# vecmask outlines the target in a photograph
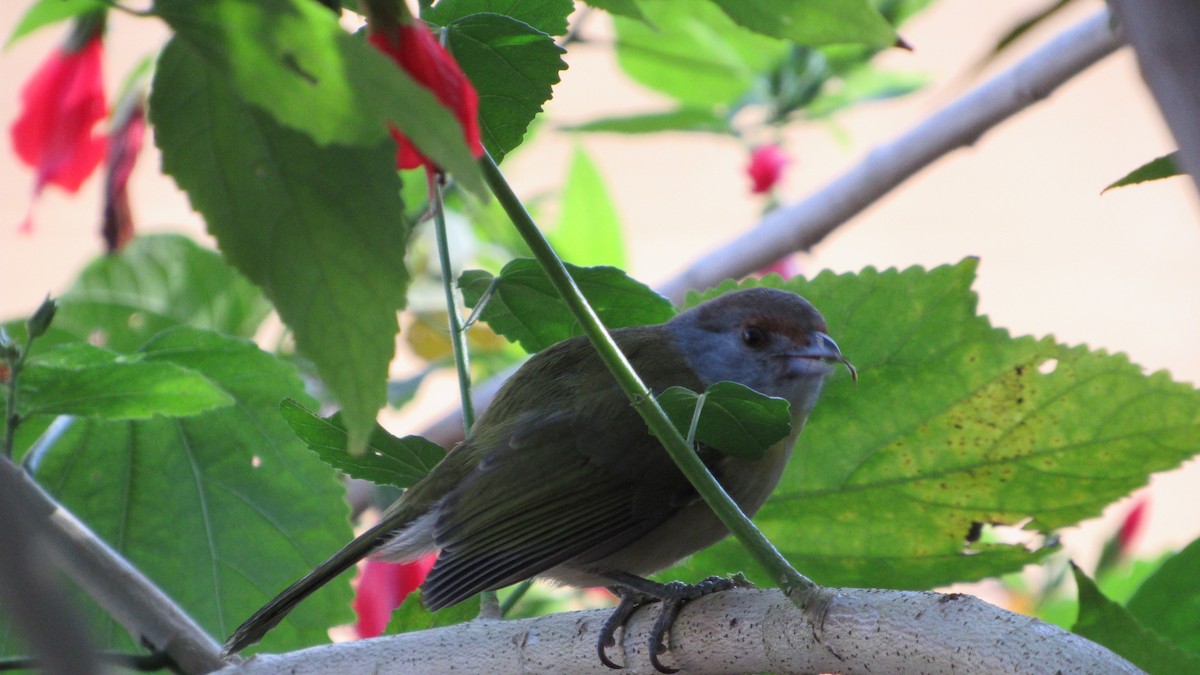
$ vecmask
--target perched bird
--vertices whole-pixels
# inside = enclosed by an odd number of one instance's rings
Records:
[[[558,343],[534,356],[504,384],[469,436],[384,512],[378,523],[256,612],[226,641],[225,653],[234,653],[257,641],[301,600],[367,555],[390,561],[410,561],[433,551],[441,551],[422,588],[422,600],[431,611],[534,577],[581,587],[610,586],[623,600],[602,633],[597,650],[605,664],[618,668],[603,652],[635,608],[649,599],[663,599],[665,617],[650,638],[654,667],[670,673],[657,659],[666,649],[661,640],[683,601],[729,586],[712,579],[695,586],[658,584],[642,578],[724,538],[729,533],[647,428],[585,337]],[[772,446],[760,459],[734,458],[701,444],[696,451],[725,490],[748,516],[756,512],[777,484],[802,427],[826,379],[840,362],[855,372],[829,335],[822,315],[801,296],[777,289],[757,288],[728,293],[681,313],[664,324],[614,330],[612,336],[654,394],[678,384],[698,392],[719,381],[733,381],[790,403],[792,435]]]

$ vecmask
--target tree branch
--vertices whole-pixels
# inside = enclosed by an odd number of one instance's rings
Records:
[[[1143,78],[1148,85],[1178,145],[1181,168],[1188,172],[1200,190],[1200,83],[1197,59],[1200,55],[1200,5],[1192,0],[1158,0],[1134,3],[1127,0],[1113,0],[1112,5],[1136,52]]]
[[[681,302],[687,290],[708,288],[728,278],[740,278],[766,266],[788,252],[808,250],[841,225],[930,164],[955,149],[972,145],[986,132],[1050,94],[1054,89],[1122,46],[1122,38],[1111,31],[1109,13],[1102,12],[1065,31],[1019,63],[971,91],[890,142],[873,150],[857,165],[803,201],[768,213],[755,227],[709,253],[658,289],[671,300]]]
[[[1039,620],[1009,612],[967,595],[883,590],[838,589],[821,625],[815,626],[777,590],[724,591],[689,603],[672,630],[667,664],[697,674],[764,672],[789,673],[833,672],[848,673],[915,672],[930,673],[985,672],[1140,673],[1136,667],[1099,645]],[[515,621],[476,621],[439,629],[316,647],[281,655],[261,655],[221,672],[261,674],[348,672],[397,673],[490,672],[564,672],[612,675],[595,653],[596,636],[610,610],[588,610]],[[632,674],[654,672],[648,660],[646,638],[657,611],[653,605],[634,614],[621,645],[610,650]]]
[[[21,471],[5,457],[0,458],[0,557],[0,607],[19,631],[38,666],[51,673],[79,673],[83,675],[99,672],[83,620],[63,588],[54,569],[43,564],[48,548],[40,530],[32,525],[43,512],[21,487]]]
[[[53,561],[127,630],[139,644],[168,656],[186,673],[208,672],[222,666],[217,643],[159,588],[51,497],[24,472],[6,459],[0,465],[4,489],[17,491],[28,505],[26,512],[30,517]]]

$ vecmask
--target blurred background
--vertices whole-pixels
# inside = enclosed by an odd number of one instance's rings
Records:
[[[1137,71],[1134,55],[1127,47],[1074,79],[1048,98],[917,176],[847,224],[813,250],[797,257],[804,273],[955,263],[966,256],[978,256],[980,311],[1014,334],[1053,335],[1062,342],[1126,353],[1149,372],[1165,368],[1175,380],[1200,384],[1200,225],[1192,182],[1180,177],[1100,194],[1107,184],[1175,147]],[[730,138],[682,133],[638,136],[566,134],[555,127],[664,107],[664,100],[626,79],[608,48],[613,36],[608,16],[593,11],[584,32],[588,42],[571,45],[566,70],[536,141],[504,162],[509,178],[523,196],[538,196],[559,187],[575,146],[582,145],[599,166],[622,220],[632,276],[653,285],[674,275],[691,261],[754,225],[765,207],[764,197],[752,195],[745,171],[749,148]],[[900,31],[914,51],[890,50],[877,61],[888,68],[924,74],[931,84],[912,96],[852,108],[829,122],[791,125],[784,145],[792,160],[776,193],[784,203],[797,202],[859,161],[873,146],[888,141],[1067,27],[1104,8],[1101,0],[1074,2],[980,70],[976,67],[1001,36],[1021,20],[1051,4],[1045,0],[982,3],[971,0],[938,0]],[[6,130],[0,165],[0,319],[29,314],[47,293],[60,294],[89,260],[103,251],[99,233],[101,179],[93,176],[75,196],[49,188],[36,206],[32,235],[16,231],[29,208],[34,175],[13,155],[6,131],[17,114],[21,84],[65,33],[50,27],[0,52],[0,121]],[[1181,469],[1153,478],[1147,522],[1133,549],[1143,556],[1182,546],[1200,534],[1197,512],[1200,469],[1194,459]],[[131,179],[131,200],[139,232],[179,231],[209,242],[202,223],[171,179],[160,174],[158,155],[149,141]],[[104,66],[111,99],[126,73],[163,43],[167,34],[160,24],[113,13],[110,18]],[[441,380],[422,390],[423,401],[388,423],[396,432],[415,433],[456,405],[452,385]],[[1086,566],[1095,562],[1099,539],[1109,535],[1132,506],[1125,499],[1099,519],[1065,534],[1065,547]],[[8,0],[0,11],[0,35],[7,36],[32,0]]]

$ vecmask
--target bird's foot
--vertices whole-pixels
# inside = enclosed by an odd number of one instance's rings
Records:
[[[623,666],[617,664],[608,658],[606,654],[606,649],[616,645],[616,632],[618,628],[623,628],[634,612],[640,607],[658,599],[654,596],[629,590],[623,587],[612,587],[608,589],[620,598],[619,604],[603,625],[597,643],[597,650],[600,661],[609,668],[622,670]]]
[[[621,573],[610,573],[608,577],[620,585],[609,588],[622,600],[602,628],[597,645],[599,658],[606,666],[616,669],[623,668],[607,658],[606,649],[616,645],[615,635],[617,628],[623,628],[635,611],[643,605],[656,600],[661,602],[660,613],[651,630],[648,651],[651,663],[657,671],[664,673],[675,673],[679,670],[662,664],[659,658],[669,650],[666,637],[683,606],[689,602],[705,595],[747,585],[744,579],[739,576],[734,578],[711,577],[695,584],[676,582],[661,584],[632,575]]]

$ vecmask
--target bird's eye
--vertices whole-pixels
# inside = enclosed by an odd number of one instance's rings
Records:
[[[749,347],[757,349],[765,345],[767,341],[767,337],[764,331],[760,328],[756,326],[751,325],[743,328],[741,338],[744,344]]]

